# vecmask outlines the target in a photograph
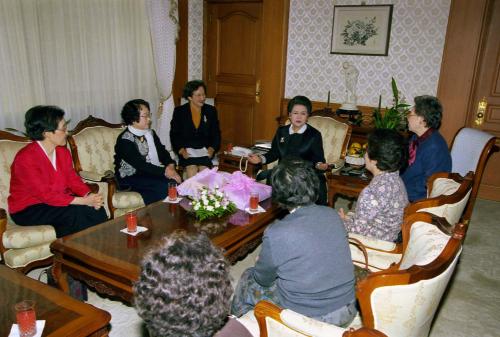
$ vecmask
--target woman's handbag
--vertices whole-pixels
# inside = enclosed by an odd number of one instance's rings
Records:
[[[368,266],[368,254],[365,247],[361,241],[355,238],[349,238],[348,240],[349,244],[357,247],[362,253],[364,257],[364,267],[361,267],[357,265],[354,265],[354,273],[356,285],[360,281],[368,276],[371,272],[371,271]]]

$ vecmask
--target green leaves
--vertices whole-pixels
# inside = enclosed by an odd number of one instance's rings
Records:
[[[374,109],[373,114],[375,127],[378,128],[392,129],[406,127],[405,123],[406,121],[405,117],[407,112],[410,105],[403,102],[401,104],[399,101],[399,91],[395,80],[391,77],[391,86],[393,94],[393,106],[385,109],[384,113],[382,113],[381,108],[381,95],[379,96],[379,100],[378,107]]]

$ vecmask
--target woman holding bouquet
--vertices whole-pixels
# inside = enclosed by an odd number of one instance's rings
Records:
[[[319,197],[317,203],[326,206],[327,200],[326,180],[323,173],[328,169],[328,165],[325,161],[322,137],[321,132],[316,129],[307,123],[307,119],[311,113],[312,107],[311,101],[306,96],[296,96],[289,101],[287,109],[289,114],[290,125],[279,126],[273,139],[270,151],[263,155],[251,154],[248,158],[249,162],[255,164],[264,164],[269,163],[286,158],[300,158],[306,161],[315,171],[320,181]],[[270,170],[266,170],[259,174],[258,180],[267,179],[269,183]]]

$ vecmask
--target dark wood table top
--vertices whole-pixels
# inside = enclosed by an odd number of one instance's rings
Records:
[[[0,319],[0,336],[8,336],[12,325],[15,321],[14,304],[26,299],[34,300],[37,303],[35,308],[37,319],[46,321],[42,336],[62,337],[71,336],[84,336],[95,335],[100,336],[107,335],[107,326],[111,318],[108,312],[101,310],[72,298],[62,292],[43,283],[30,278],[19,272],[2,265],[0,265],[0,306],[1,310]]]
[[[55,255],[54,264],[57,279],[62,266],[62,272],[67,272],[77,278],[82,279],[92,286],[99,292],[120,297],[126,301],[130,301],[132,296],[132,285],[138,278],[140,271],[139,264],[144,254],[149,250],[163,237],[176,230],[184,230],[190,232],[201,231],[206,232],[214,244],[224,249],[226,257],[232,263],[243,257],[260,243],[262,235],[266,227],[274,220],[285,215],[286,211],[278,207],[269,199],[259,203],[267,212],[253,215],[238,211],[230,216],[219,219],[206,220],[200,224],[185,208],[189,208],[187,199],[183,199],[180,204],[171,204],[158,202],[138,210],[138,225],[149,228],[135,237],[120,232],[126,225],[124,216],[109,221],[69,236],[56,240],[51,244],[51,248]],[[64,290],[65,286],[61,285]]]

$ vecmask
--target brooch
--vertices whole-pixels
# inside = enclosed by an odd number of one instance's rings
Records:
[[[280,142],[280,143],[284,143],[285,139],[285,137],[281,137]]]

